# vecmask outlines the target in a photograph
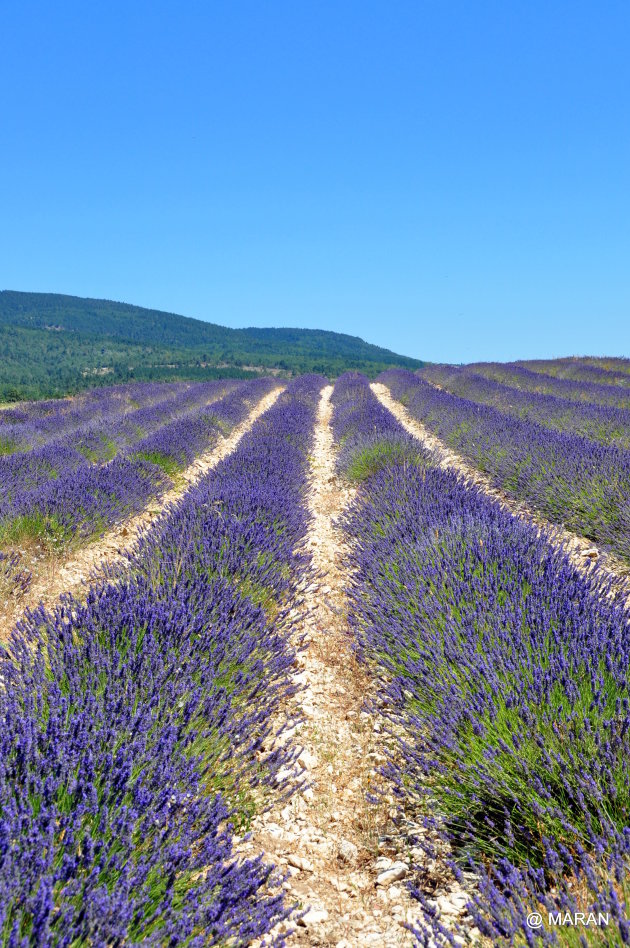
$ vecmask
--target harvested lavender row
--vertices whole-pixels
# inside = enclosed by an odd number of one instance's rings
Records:
[[[517,363],[475,363],[467,367],[486,377],[524,391],[553,395],[570,400],[617,407],[626,410],[630,409],[630,391],[610,385],[559,378],[535,372]]]
[[[190,383],[135,383],[89,391],[70,399],[57,399],[38,402],[22,403],[17,406],[0,410],[0,456],[18,451],[24,451],[62,437],[97,421],[105,422],[112,416],[122,416],[140,408],[167,402],[190,390]]]
[[[196,410],[189,419],[180,419],[165,426],[163,431],[136,444],[133,453],[114,458],[110,463],[100,466],[87,463],[67,469],[62,476],[52,477],[34,485],[28,479],[4,492],[0,500],[0,537],[6,542],[18,541],[27,536],[64,543],[77,539],[85,539],[140,511],[150,499],[158,496],[172,484],[170,476],[201,452],[210,449],[220,435],[244,419],[250,408],[277,384],[272,379],[258,379],[239,384],[231,393],[218,401]],[[55,448],[57,460],[64,452]],[[28,456],[24,456],[28,470]]]
[[[627,450],[630,446],[630,411],[611,406],[582,403],[550,395],[526,392],[485,377],[467,367],[460,368],[449,365],[429,365],[418,372],[420,376],[453,394],[477,403],[491,406],[509,415],[564,433],[572,433],[603,444],[612,444]]]
[[[38,609],[15,631],[0,670],[0,940],[6,944],[247,945],[288,914],[280,893],[267,890],[270,870],[258,859],[237,859],[231,842],[234,828],[246,826],[262,794],[261,787],[279,779],[293,752],[289,748],[264,756],[261,750],[280,700],[292,691],[290,669],[294,661],[285,606],[307,561],[299,549],[307,528],[302,496],[307,486],[308,458],[322,378],[297,379],[243,439],[238,449],[153,527],[135,554],[130,571],[92,590],[84,605],[70,597],[52,614]]]
[[[516,499],[524,501],[539,511],[549,520],[597,542],[630,562],[630,452],[612,446],[600,445],[579,436],[551,431],[528,421],[509,417],[497,410],[436,389],[432,385],[404,370],[389,370],[378,377],[406,407],[412,417],[421,422],[453,449],[486,474],[494,485]]]
[[[610,916],[601,944],[630,943],[630,932],[623,903],[630,895],[626,872],[630,853],[630,617],[620,604],[599,595],[563,553],[554,550],[529,526],[451,473],[434,467],[420,451],[414,464],[394,458],[366,478],[344,524],[353,542],[350,620],[361,659],[376,672],[395,742],[385,772],[406,807],[426,829],[419,841],[433,860],[440,837],[447,844],[452,872],[459,881],[476,880],[468,907],[470,922],[495,944],[560,944],[563,929],[531,929],[526,920],[529,912],[604,912]],[[379,405],[369,397],[366,382],[336,388],[333,430],[339,444],[347,434],[347,419],[363,413],[362,428],[369,430],[379,414]],[[415,930],[419,944],[453,945],[433,902],[415,888],[425,920]]]

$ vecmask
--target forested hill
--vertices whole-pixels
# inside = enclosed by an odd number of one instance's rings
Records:
[[[0,400],[55,396],[100,384],[108,384],[135,379],[178,379],[246,375],[273,370],[283,374],[318,372],[333,377],[353,368],[373,377],[387,367],[398,366],[415,369],[424,363],[370,344],[357,337],[327,331],[299,329],[231,329],[196,319],[122,303],[56,294],[27,293],[6,290],[0,292]]]

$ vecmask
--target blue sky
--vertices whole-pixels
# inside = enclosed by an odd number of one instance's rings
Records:
[[[0,11],[0,208],[0,288],[61,292],[122,300],[235,326],[284,325],[342,330],[417,357],[450,362],[588,353],[630,354],[630,5],[626,2],[401,2],[189,0],[91,3],[6,0]]]

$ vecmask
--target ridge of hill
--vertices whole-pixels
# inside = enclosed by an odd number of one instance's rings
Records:
[[[118,302],[64,295],[0,290],[0,400],[57,396],[95,385],[137,380],[205,379],[226,376],[236,377],[271,372],[286,375],[316,372],[333,377],[353,368],[373,378],[387,367],[421,368],[423,361],[402,356],[353,336],[332,331],[291,328],[259,328],[233,329],[192,318]]]

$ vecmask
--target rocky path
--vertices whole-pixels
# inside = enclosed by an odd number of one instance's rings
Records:
[[[476,485],[513,514],[526,522],[535,524],[541,533],[553,546],[565,549],[574,565],[584,573],[594,575],[596,571],[604,578],[612,580],[613,589],[625,597],[626,603],[630,608],[630,577],[627,565],[613,555],[597,548],[591,541],[549,521],[523,503],[512,498],[493,486],[486,475],[472,467],[468,462],[451,450],[421,423],[413,419],[402,404],[394,399],[386,385],[378,383],[371,383],[372,391],[408,432],[420,441],[425,448],[435,459],[441,468],[459,473],[468,483]]]
[[[335,455],[330,423],[332,386],[326,387],[321,397],[311,467],[311,484],[308,502],[311,519],[307,542],[318,578],[304,593],[305,606],[297,620],[296,635],[306,635],[306,647],[299,655],[296,677],[303,687],[286,713],[304,718],[296,738],[303,749],[297,767],[308,788],[256,819],[251,838],[243,845],[248,854],[262,852],[290,876],[284,884],[289,902],[293,899],[307,913],[282,929],[290,932],[288,945],[320,945],[347,948],[370,945],[388,947],[409,945],[413,941],[403,925],[418,915],[402,883],[408,873],[408,864],[388,841],[390,799],[376,805],[368,803],[365,796],[377,781],[377,769],[383,758],[380,722],[363,710],[370,688],[369,679],[353,657],[347,628],[345,592],[349,577],[343,562],[345,538],[334,522],[353,498],[353,490],[335,476]]]
[[[169,505],[174,503],[202,477],[215,467],[220,461],[234,451],[242,438],[262,414],[271,408],[283,390],[280,386],[259,400],[246,419],[210,450],[199,457],[178,476],[177,485],[152,502],[139,514],[118,525],[65,560],[39,552],[24,556],[22,563],[32,569],[34,581],[26,594],[17,601],[0,602],[0,642],[6,638],[14,624],[25,610],[41,603],[49,607],[65,592],[77,593],[96,571],[106,565],[114,565],[122,561],[133,548],[139,536]]]

